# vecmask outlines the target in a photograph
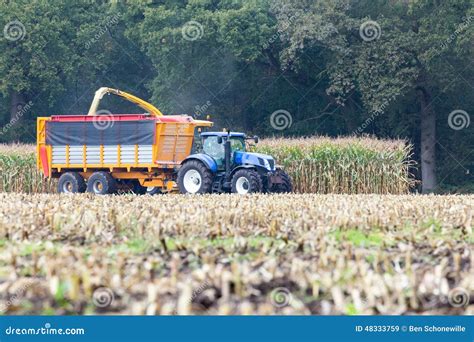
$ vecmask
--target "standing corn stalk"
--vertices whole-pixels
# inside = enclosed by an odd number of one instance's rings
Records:
[[[353,194],[362,193],[401,194],[408,193],[413,183],[409,170],[413,163],[410,159],[412,146],[403,140],[382,140],[370,138],[339,138],[314,137],[295,139],[263,139],[256,148],[257,152],[268,153],[281,162],[292,178],[295,191],[302,193],[344,193]],[[33,145],[0,145],[0,168],[1,174],[0,191],[37,193],[42,192],[54,192],[54,185],[52,181],[45,180],[36,169]]]
[[[390,141],[367,138],[336,138],[314,137],[312,138],[290,139],[266,139],[257,147],[257,151],[274,155],[276,159],[281,161],[283,165],[293,179],[296,191],[302,193],[347,193],[351,194],[362,193],[401,194],[408,192],[413,182],[410,176],[409,169],[412,164],[410,160],[412,146],[401,140]]]

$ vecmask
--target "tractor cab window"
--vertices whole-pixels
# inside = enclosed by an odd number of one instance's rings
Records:
[[[196,128],[194,131],[194,132],[192,148],[191,154],[203,152],[202,151],[202,147],[203,148],[202,144],[201,133],[200,128]]]
[[[238,137],[231,137],[230,142],[231,140],[231,150],[232,152],[239,151],[245,152],[246,149],[245,142],[242,138]]]
[[[223,160],[225,155],[224,144],[219,144],[217,136],[209,136],[204,138],[203,145],[203,152],[208,155],[215,159],[218,164],[222,163]]]

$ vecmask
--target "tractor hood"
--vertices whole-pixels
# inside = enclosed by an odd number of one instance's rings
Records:
[[[236,151],[234,154],[234,163],[240,165],[253,165],[265,168],[269,171],[275,171],[275,162],[272,156],[267,155],[259,153],[247,152]]]

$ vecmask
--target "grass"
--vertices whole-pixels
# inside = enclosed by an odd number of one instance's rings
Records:
[[[371,232],[366,234],[356,229],[342,230],[338,229],[332,233],[338,242],[348,241],[354,245],[360,247],[381,246],[385,241],[388,245],[389,241],[385,240],[383,234],[379,232]]]

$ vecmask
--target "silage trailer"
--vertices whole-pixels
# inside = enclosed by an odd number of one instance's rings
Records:
[[[164,115],[154,106],[125,92],[108,88],[101,88],[97,92],[88,115],[59,115],[48,117],[38,117],[37,122],[37,165],[46,177],[58,178],[58,192],[82,192],[87,191],[101,194],[112,193],[121,187],[140,193],[145,193],[147,187],[156,187],[164,192],[172,190],[176,176],[176,169],[191,152],[196,127],[211,127],[213,122],[194,119],[187,115]],[[103,95],[108,93],[115,94],[133,102],[144,108],[149,114],[95,114],[98,104]]]

